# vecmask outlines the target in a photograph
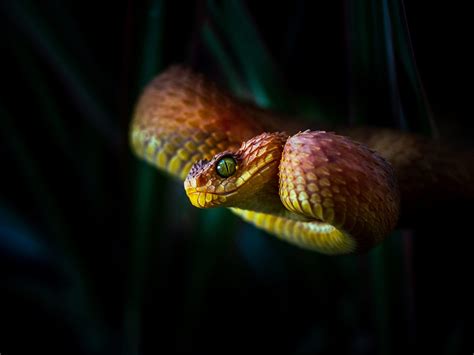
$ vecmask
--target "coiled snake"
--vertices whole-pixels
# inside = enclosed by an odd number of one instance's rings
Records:
[[[465,193],[465,186],[473,186],[472,155],[453,154],[435,143],[418,136],[393,130],[368,128],[346,128],[339,131],[342,135],[321,131],[298,131],[307,128],[294,121],[237,100],[208,80],[186,68],[175,66],[162,73],[148,85],[138,102],[130,129],[131,144],[136,154],[159,168],[184,181],[185,190],[192,204],[197,207],[228,207],[243,219],[270,233],[291,243],[327,254],[346,254],[366,251],[384,239],[396,225],[400,210],[400,197],[407,210],[430,195]]]

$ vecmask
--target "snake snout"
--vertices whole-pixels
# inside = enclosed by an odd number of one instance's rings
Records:
[[[206,208],[213,207],[213,199],[210,194],[206,192],[207,187],[206,180],[207,180],[203,173],[204,170],[210,161],[204,159],[196,162],[191,168],[184,182],[185,191],[193,206],[200,208]]]
[[[186,194],[188,197],[193,206],[200,208],[204,208],[205,206],[200,204],[199,197],[200,192],[198,191],[197,190],[197,182],[195,177],[191,176],[191,174],[188,174],[187,178],[185,179],[184,186]]]

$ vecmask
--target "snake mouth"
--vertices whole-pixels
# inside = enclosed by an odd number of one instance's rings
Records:
[[[226,202],[228,197],[233,195],[238,191],[228,194],[221,194],[213,193],[202,191],[198,191],[193,188],[189,188],[191,189],[186,189],[186,193],[192,205],[199,208],[205,208],[220,207]]]

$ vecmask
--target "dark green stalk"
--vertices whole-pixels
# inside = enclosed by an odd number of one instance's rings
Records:
[[[429,134],[435,138],[439,138],[439,131],[436,124],[427,95],[422,82],[417,66],[413,47],[411,42],[411,38],[407,22],[403,0],[392,0],[390,8],[391,16],[394,27],[394,44],[403,66],[403,68],[406,72],[410,81],[412,89],[417,100],[419,115],[413,119],[421,122],[422,133]]]
[[[140,161],[136,166],[134,213],[131,232],[132,240],[131,271],[128,290],[129,291],[125,317],[126,353],[131,354],[139,354],[141,329],[143,293],[147,267],[149,263],[149,251],[151,243],[152,233],[152,217],[159,219],[154,223],[158,223],[162,220],[160,217],[164,211],[156,208],[158,184],[165,184],[164,179],[157,179],[156,169]],[[146,15],[143,46],[142,51],[142,59],[138,77],[138,85],[141,90],[158,72],[162,65],[162,46],[164,11],[164,0],[152,0]]]
[[[58,102],[54,99],[55,95],[48,84],[48,80],[44,74],[40,69],[31,52],[18,43],[14,48],[16,57],[21,64],[20,67],[23,71],[25,77],[28,78],[27,85],[30,85],[37,97],[36,101],[39,106],[39,113],[38,117],[44,120],[46,136],[43,139],[50,139],[58,145],[58,149],[66,158],[69,165],[73,167],[77,175],[80,176],[80,181],[89,187],[84,189],[84,191],[89,191],[93,185],[90,174],[84,172],[93,170],[85,168],[82,164],[89,162],[77,158],[79,154],[77,144],[73,141],[70,133],[71,127],[68,126],[65,118],[61,116],[60,110],[58,106]],[[94,194],[96,196],[101,193],[99,188]]]
[[[65,87],[70,93],[79,111],[83,112],[83,117],[101,134],[108,143],[115,147],[118,145],[119,139],[118,131],[102,104],[93,93],[92,86],[90,83],[86,83],[84,73],[80,73],[77,68],[72,59],[61,47],[47,25],[39,17],[34,10],[34,6],[30,4],[28,6],[22,2],[8,2],[5,6],[10,21],[15,25],[17,29],[27,37],[35,50],[35,52],[45,59],[48,63],[58,74]]]
[[[375,309],[374,316],[375,333],[377,336],[378,354],[388,355],[393,353],[393,346],[390,334],[391,318],[389,304],[390,306],[390,296],[389,288],[392,281],[389,277],[389,273],[387,271],[390,261],[387,243],[384,243],[372,251],[370,255],[370,268],[372,272],[373,301]]]
[[[2,118],[2,125],[1,134],[2,140],[10,149],[15,158],[19,168],[25,180],[37,209],[38,213],[42,215],[51,234],[59,241],[66,244],[69,243],[68,236],[69,232],[66,224],[63,219],[61,211],[53,197],[49,187],[43,178],[43,175],[36,163],[36,159],[34,158],[24,142],[22,141],[20,132],[14,124],[10,114],[0,107],[0,115]],[[75,249],[68,245],[66,249],[72,252]]]
[[[209,1],[208,4],[213,19],[227,39],[238,62],[243,71],[244,76],[257,104],[263,107],[271,107],[271,104],[276,105],[283,101],[285,96],[282,83],[273,59],[270,55],[242,2],[238,0],[232,0],[221,3],[218,7],[214,1]]]
[[[221,67],[222,72],[224,73],[227,78],[228,84],[232,92],[239,96],[243,96],[244,92],[244,86],[236,68],[236,66],[232,59],[228,54],[215,32],[208,23],[204,23],[202,30],[202,34],[204,38],[204,41],[213,56],[216,57],[218,63]]]
[[[21,137],[8,112],[7,112],[0,106],[0,114],[2,121],[1,137],[16,158],[19,168],[22,172],[38,212],[46,223],[51,235],[65,253],[65,257],[60,258],[61,268],[68,277],[74,288],[69,294],[67,300],[76,305],[76,309],[81,309],[80,318],[87,320],[88,327],[92,329],[100,329],[102,322],[97,316],[95,300],[92,299],[92,285],[88,280],[86,269],[76,251],[70,237],[71,233],[62,215],[61,210],[55,201],[48,185],[44,180],[40,169],[37,165],[35,159],[25,144],[19,137]],[[91,346],[99,346],[97,344]]]
[[[236,236],[236,228],[237,219],[227,209],[213,209],[200,212],[199,224],[196,228],[194,235],[194,239],[191,244],[193,248],[190,253],[191,260],[189,273],[190,279],[186,289],[186,295],[183,307],[183,321],[180,329],[179,342],[177,345],[177,351],[184,353],[188,353],[192,352],[195,339],[193,334],[198,327],[198,323],[205,308],[204,308],[206,293],[210,285],[210,279],[216,267],[223,256]]]

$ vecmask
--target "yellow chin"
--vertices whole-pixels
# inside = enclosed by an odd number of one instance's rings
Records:
[[[192,205],[199,208],[209,208],[221,206],[227,200],[226,196],[205,192],[200,192],[193,189],[186,189],[186,193]]]

